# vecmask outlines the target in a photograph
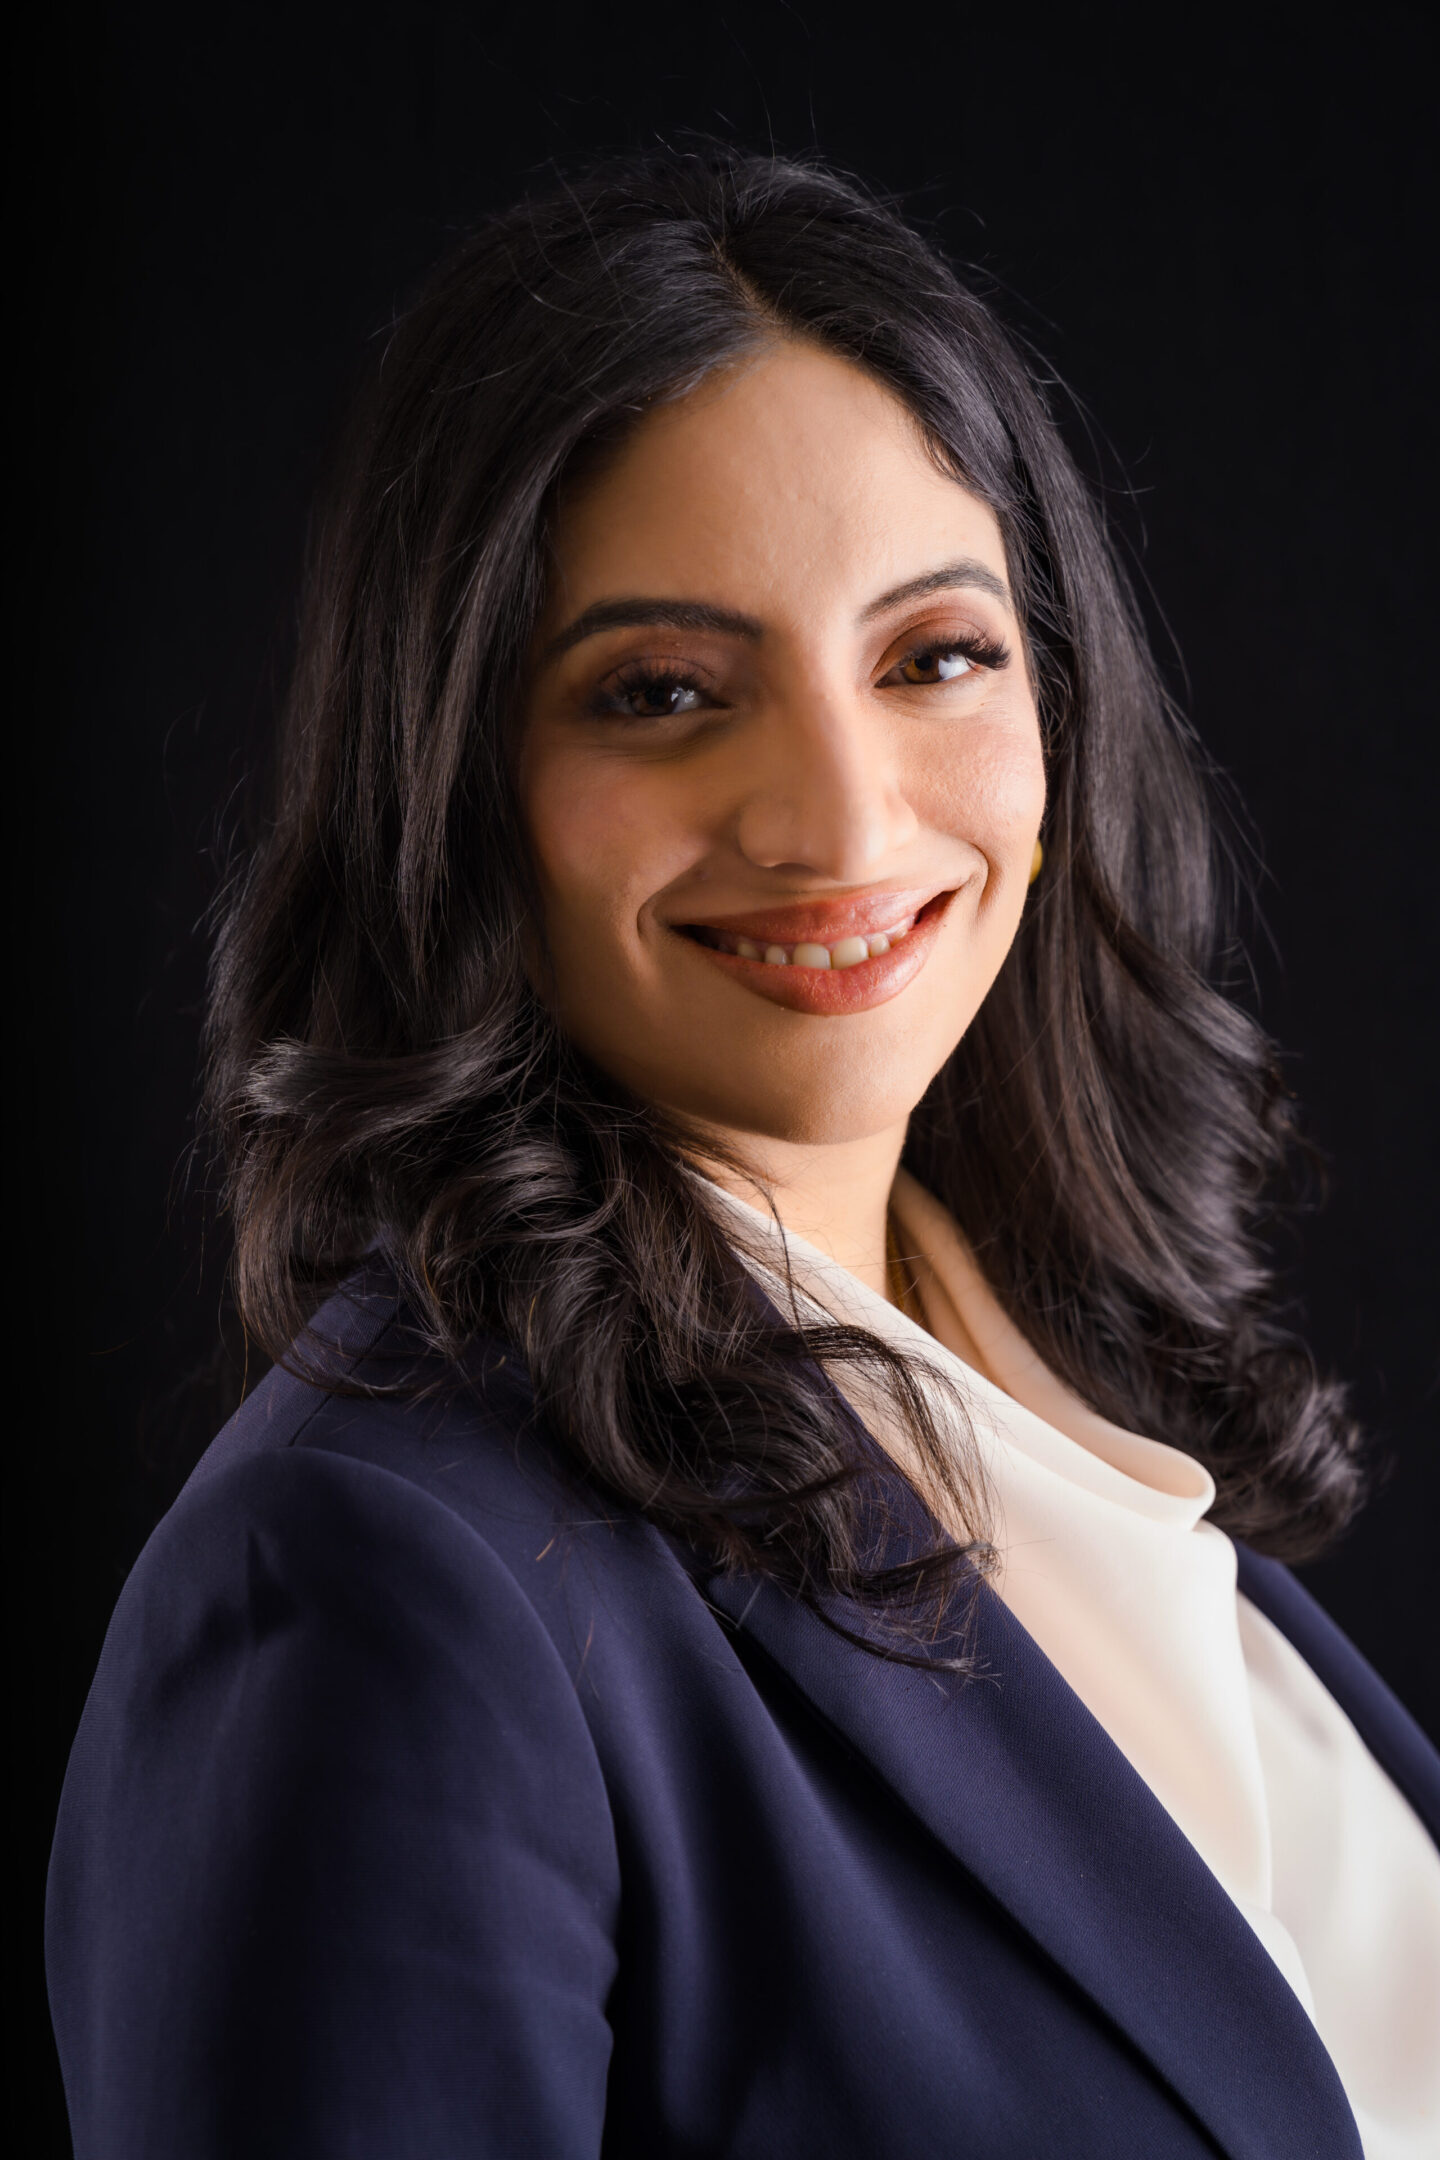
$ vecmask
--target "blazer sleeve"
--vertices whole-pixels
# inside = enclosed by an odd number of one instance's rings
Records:
[[[330,2160],[441,2160],[543,2153],[551,2160],[599,2154],[611,2036],[604,2009],[614,1972],[619,1863],[603,1779],[570,1676],[536,1613],[485,1540],[430,1495],[382,1468],[334,1454],[294,1447],[245,1459],[186,1494],[148,1545],[118,1605],[67,1777],[52,1862],[47,1935],[51,1995],[78,2160]]]

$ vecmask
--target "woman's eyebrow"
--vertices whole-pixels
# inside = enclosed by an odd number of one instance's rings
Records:
[[[754,617],[708,603],[636,596],[597,602],[584,610],[546,645],[544,659],[550,663],[587,638],[612,629],[642,627],[710,632],[760,642],[764,626]],[[940,591],[968,587],[986,591],[1011,608],[1011,596],[1005,582],[981,562],[964,557],[892,588],[867,605],[859,620],[866,622],[902,603]]]
[[[867,605],[858,620],[867,622],[900,604],[941,591],[965,587],[982,590],[992,595],[1013,611],[1013,603],[1006,583],[985,565],[973,559],[962,558],[892,588]]]
[[[615,628],[652,627],[717,633],[759,642],[764,627],[752,616],[701,602],[636,597],[597,602],[588,607],[547,644],[543,658],[551,662],[588,637]]]

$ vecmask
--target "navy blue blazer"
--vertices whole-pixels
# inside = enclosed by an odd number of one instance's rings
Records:
[[[48,1940],[52,2005],[79,2160],[574,2160],[596,2155],[839,2160],[1125,2160],[1361,2160],[1355,2126],[1331,2061],[1286,1981],[1167,1813],[999,1599],[979,1593],[971,1643],[990,1677],[966,1683],[881,1661],[770,1584],[716,1577],[644,1521],[585,1503],[532,1434],[523,1372],[499,1361],[464,1399],[376,1403],[272,1373],[226,1429],[144,1551],[120,1599],[69,1768],[52,1861]],[[1434,1832],[1440,1833],[1440,1761],[1384,1686],[1282,1567],[1241,1552],[1241,1586],[1304,1654]],[[394,1301],[370,1293],[332,1302],[321,1323],[367,1368],[404,1345]]]

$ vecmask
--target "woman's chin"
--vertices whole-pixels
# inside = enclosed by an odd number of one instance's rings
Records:
[[[913,984],[909,995],[850,1015],[803,1013],[736,991],[720,971],[704,966],[672,1001],[651,996],[631,1002],[613,982],[611,998],[587,1000],[587,1011],[562,1016],[562,1024],[591,1059],[632,1094],[702,1128],[808,1146],[852,1143],[903,1125],[959,1042],[980,998],[960,998],[953,974],[946,980],[944,1000],[918,999],[926,975]]]
[[[848,1068],[824,1075],[768,1067],[744,1074],[731,1070],[727,1085],[712,1074],[692,1074],[683,1082],[672,1075],[668,1087],[639,1090],[702,1135],[768,1141],[801,1148],[856,1144],[904,1126],[934,1074],[929,1069],[908,1071],[904,1060],[848,1060]]]

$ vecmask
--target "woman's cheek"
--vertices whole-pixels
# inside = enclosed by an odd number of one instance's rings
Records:
[[[528,771],[525,806],[533,857],[549,899],[562,905],[594,903],[613,884],[613,863],[625,859],[624,841],[629,823],[629,790],[615,785],[615,776],[590,758],[560,753],[536,758]]]
[[[650,776],[608,761],[557,756],[532,766],[525,798],[526,820],[547,914],[547,931],[554,954],[570,953],[613,968],[637,938],[637,925],[643,904],[684,866],[684,849],[676,844],[674,805],[664,800],[669,791],[645,783]]]
[[[998,724],[967,744],[965,754],[950,761],[936,758],[919,770],[912,800],[924,824],[970,844],[985,857],[993,872],[1008,872],[1019,864],[1027,876],[1035,837],[1042,820],[1046,796],[1044,761],[1037,730],[1033,723],[1028,731]]]

